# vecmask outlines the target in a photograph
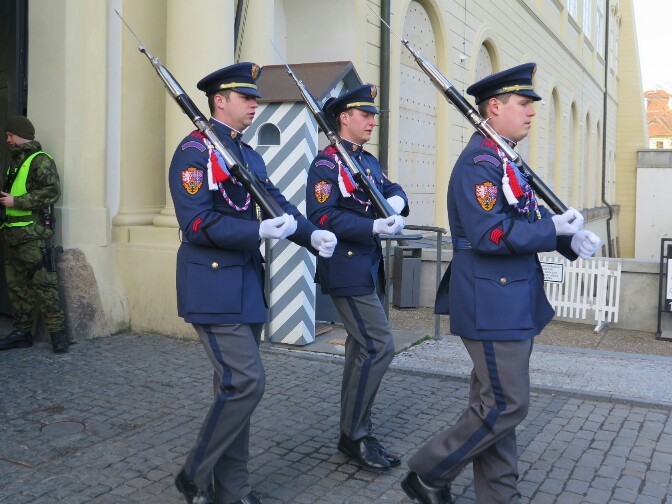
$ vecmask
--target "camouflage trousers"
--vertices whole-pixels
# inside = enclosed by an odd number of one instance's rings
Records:
[[[45,266],[39,267],[43,262],[41,247],[46,243],[42,240],[32,240],[16,245],[9,245],[5,243],[4,249],[6,278],[9,298],[11,302],[14,314],[14,328],[31,332],[37,315],[37,309],[43,313],[47,330],[51,333],[65,330],[65,317],[60,300],[56,273],[48,272]]]

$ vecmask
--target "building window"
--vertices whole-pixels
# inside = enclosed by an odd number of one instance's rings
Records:
[[[596,147],[594,150],[594,160],[595,164],[594,169],[595,185],[593,189],[592,202],[593,200],[593,207],[597,207],[600,200],[598,196],[601,192],[603,182],[602,179],[602,152],[600,148]],[[595,146],[601,146],[602,144],[602,137],[603,129],[601,123],[598,121],[596,125],[596,130],[595,135],[596,141]]]
[[[604,47],[604,23],[603,4],[602,0],[598,0],[599,5],[598,6],[596,16],[596,45],[598,54],[602,54]]]
[[[487,45],[484,43],[480,47],[475,67],[475,80],[478,81],[494,73],[494,69],[493,64],[491,53]]]
[[[569,125],[569,131],[568,135],[569,143],[568,148],[570,164],[567,173],[567,190],[568,200],[571,206],[576,206],[578,201],[577,192],[578,192],[574,185],[578,178],[579,168],[579,155],[578,150],[576,147],[578,143],[578,114],[575,104],[572,104]]]
[[[592,33],[592,6],[593,0],[584,0],[583,8],[583,30],[586,37],[590,40]]]
[[[273,124],[268,123],[261,126],[258,131],[257,136],[259,145],[271,146],[275,146],[280,145],[280,132],[277,126]]]
[[[592,168],[591,163],[593,146],[591,133],[590,118],[587,114],[584,121],[583,142],[581,146],[584,155],[582,164],[579,168],[577,187],[578,209],[588,208],[588,204],[587,197],[589,196],[590,182],[590,173]]]
[[[561,126],[562,126],[560,110],[560,106],[557,89],[554,89],[551,94],[549,110],[548,152],[548,165],[547,180],[550,188],[555,191],[563,187],[562,175],[556,168],[560,163],[560,158]]]
[[[569,14],[572,18],[576,19],[578,14],[578,0],[567,0],[567,9]]]
[[[664,142],[662,141],[657,141],[656,144],[656,148],[659,149],[663,149],[664,147]]]

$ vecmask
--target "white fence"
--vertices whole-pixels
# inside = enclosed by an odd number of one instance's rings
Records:
[[[567,318],[586,319],[589,311],[593,311],[596,323],[595,332],[599,332],[607,322],[618,322],[618,315],[621,279],[621,261],[606,261],[598,259],[569,261],[562,257],[539,257],[545,272],[545,291],[549,301],[555,310],[557,316]]]

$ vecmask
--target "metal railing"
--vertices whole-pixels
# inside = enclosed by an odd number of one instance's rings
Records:
[[[389,320],[389,295],[390,283],[392,279],[390,274],[391,270],[390,257],[391,259],[391,242],[394,241],[419,240],[425,237],[422,235],[381,235],[381,240],[385,241],[385,275],[386,283],[384,301],[384,306],[386,315]],[[436,289],[438,289],[441,279],[441,267],[443,238],[447,231],[443,228],[431,226],[407,225],[403,229],[411,231],[419,231],[436,233]],[[435,315],[435,337],[438,337],[440,333],[440,314]]]

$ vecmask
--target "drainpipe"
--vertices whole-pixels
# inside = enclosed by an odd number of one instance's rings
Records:
[[[607,202],[606,195],[606,177],[607,155],[607,118],[608,96],[609,60],[609,37],[610,19],[611,15],[610,10],[610,0],[606,0],[606,14],[605,43],[605,68],[604,85],[603,108],[603,130],[602,139],[603,137],[602,148],[603,152],[602,157],[602,176],[601,199],[608,209],[609,213],[606,224],[608,255],[610,258],[614,256],[612,244],[610,223],[613,217],[613,207]]]
[[[240,28],[242,17],[243,8],[247,0],[238,0],[236,7],[236,10],[234,24],[234,38],[233,42],[234,56],[234,62],[237,62],[238,58],[238,52],[240,33]]]
[[[389,94],[390,74],[390,32],[381,21],[380,27],[381,31],[380,50],[381,54],[380,82],[380,107],[379,152],[379,161],[384,172],[388,174],[390,115]],[[390,24],[391,12],[391,0],[381,0],[381,17],[386,23]]]

